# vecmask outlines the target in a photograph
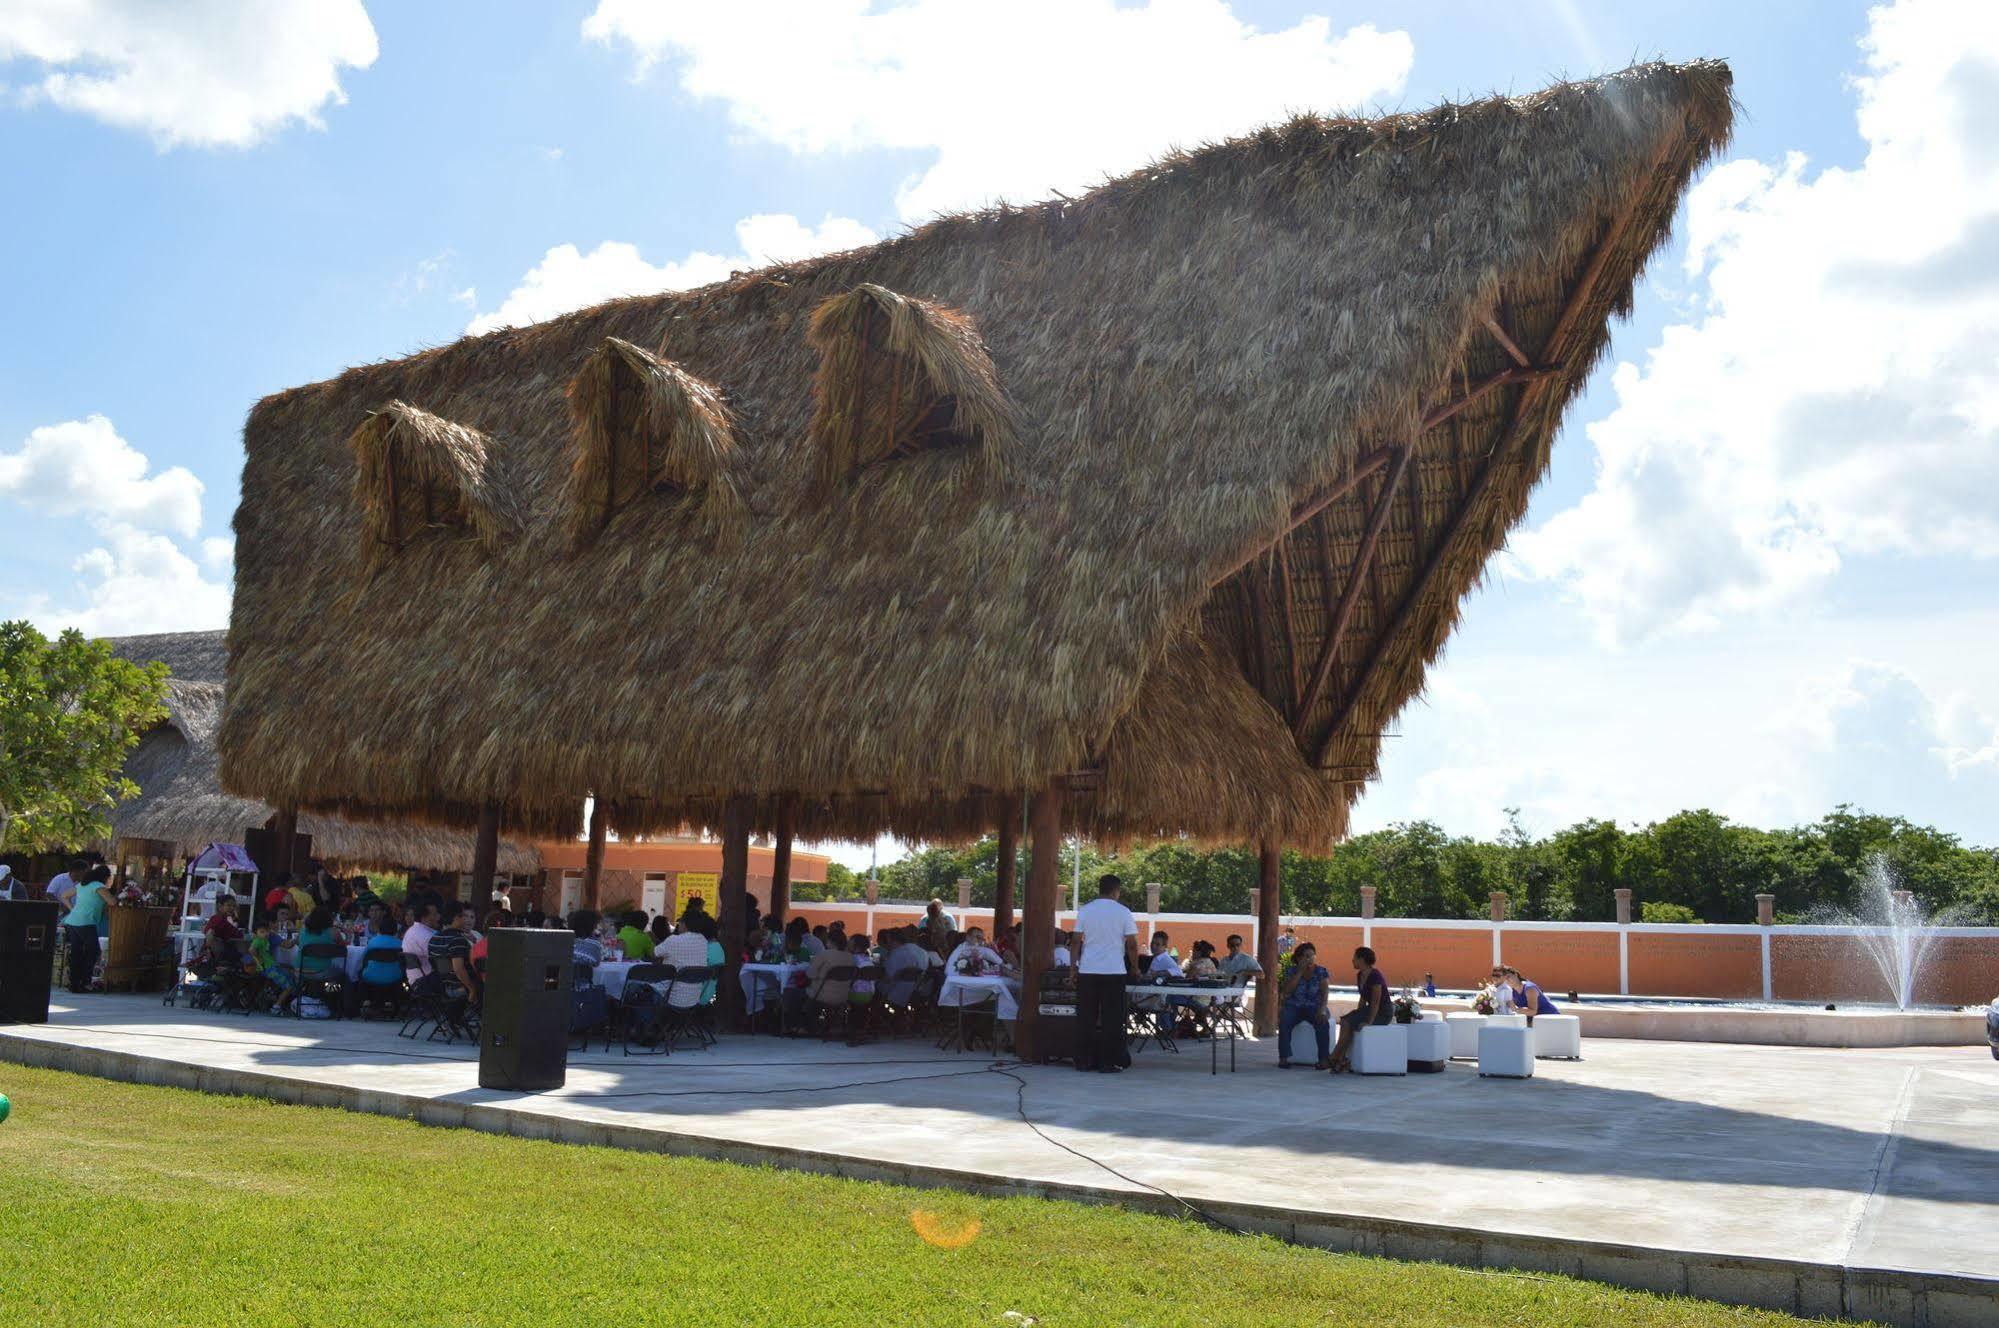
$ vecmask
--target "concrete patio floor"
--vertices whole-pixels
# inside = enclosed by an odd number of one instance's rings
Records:
[[[552,1094],[511,1094],[478,1089],[474,1048],[400,1041],[392,1024],[284,1020],[163,1008],[156,996],[59,996],[48,1025],[0,1027],[0,1058],[131,1079],[341,1106],[533,1136],[698,1154],[912,1183],[1114,1200],[1185,1212],[1146,1187],[1167,1191],[1229,1222],[1332,1248],[1558,1271],[1735,1302],[1912,1324],[1999,1323],[1999,1066],[1982,1047],[1844,1050],[1591,1039],[1582,1062],[1540,1062],[1531,1081],[1484,1080],[1462,1063],[1442,1074],[1367,1079],[1275,1070],[1273,1042],[1241,1044],[1238,1073],[1210,1076],[1206,1044],[1171,1055],[1149,1047],[1124,1076],[1080,1075],[1065,1067],[1018,1067],[1009,1078],[980,1056],[939,1053],[921,1039],[857,1047],[735,1035],[710,1051],[627,1059],[616,1051],[572,1055],[567,1087]],[[1020,1105],[1043,1131],[1123,1176],[1050,1144],[1020,1122]]]

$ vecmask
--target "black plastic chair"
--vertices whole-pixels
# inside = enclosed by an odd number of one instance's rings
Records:
[[[345,946],[331,943],[313,943],[299,948],[300,974],[294,1009],[308,996],[315,997],[327,1006],[330,1014],[336,1017],[343,1012],[348,982],[345,967]],[[326,960],[327,968],[323,975],[315,977],[305,976],[305,966],[308,959]]]
[[[650,963],[638,963],[629,970],[619,1000],[618,1022],[625,1055],[630,1057],[635,1036],[646,1054],[667,1054],[670,1050],[662,982],[670,989],[676,971],[674,966]]]
[[[724,970],[706,966],[689,966],[675,970],[664,996],[663,1016],[665,1027],[664,1035],[670,1042],[691,1035],[704,1050],[718,1042],[718,1032],[715,1026],[715,1003],[702,1000],[702,991],[709,982],[718,980]],[[676,1004],[674,997],[691,988],[693,992],[693,1002],[687,1005]]]
[[[844,989],[838,1002],[828,1002],[821,997],[828,983],[841,983],[849,990],[858,972],[858,966],[849,963],[827,968],[812,988],[808,997],[810,1018],[819,1023],[822,1040],[831,1038],[836,1011],[844,1027],[849,1005],[848,991]]]

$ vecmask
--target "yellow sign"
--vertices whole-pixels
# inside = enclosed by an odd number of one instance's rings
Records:
[[[676,920],[683,915],[692,899],[701,898],[705,912],[715,917],[719,912],[719,874],[712,872],[681,872],[676,876],[673,915]]]

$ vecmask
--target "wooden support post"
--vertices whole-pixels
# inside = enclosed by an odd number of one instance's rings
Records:
[[[1022,946],[1022,985],[1015,1034],[1016,1054],[1024,1061],[1032,1061],[1036,1054],[1035,1038],[1042,973],[1052,964],[1054,923],[1059,891],[1058,874],[1062,849],[1061,834],[1062,783],[1059,779],[1051,781],[1034,793],[1029,807],[1030,863],[1025,895]]]
[[[790,909],[792,853],[798,797],[794,792],[780,796],[777,804],[771,887],[764,911],[778,920],[774,925],[780,926]]]
[[[259,893],[267,892],[269,888],[282,884],[285,875],[296,870],[294,860],[297,832],[297,809],[289,806],[279,808],[271,822],[273,841],[271,873],[278,879],[268,882],[260,882]]]
[[[588,840],[580,908],[596,911],[600,906],[600,886],[604,856],[608,815],[606,802],[600,795],[593,799],[588,831]]]
[[[477,917],[483,918],[489,909],[496,871],[497,850],[502,810],[499,801],[487,801],[481,805],[475,841],[472,870],[471,903]]]
[[[998,832],[997,877],[994,912],[995,937],[1012,926],[1014,921],[1020,823],[1022,807],[1022,798],[1016,794],[1001,798]]]
[[[1254,1003],[1254,1027],[1259,1038],[1275,1035],[1278,1025],[1278,982],[1281,893],[1281,845],[1265,839],[1259,843],[1259,866],[1257,958],[1263,971],[1257,982]]]
[[[745,1004],[740,981],[743,948],[746,940],[744,893],[747,887],[750,828],[756,804],[752,794],[732,794],[724,804],[721,867],[717,918],[720,943],[724,952],[724,974],[719,978],[717,998],[724,1024],[737,1027],[744,1017]]]

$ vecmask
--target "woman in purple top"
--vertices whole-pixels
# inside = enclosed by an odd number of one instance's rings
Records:
[[[1530,1025],[1534,1016],[1558,1014],[1559,1010],[1545,995],[1538,985],[1525,979],[1517,969],[1507,966],[1502,969],[1503,979],[1512,991],[1513,1004],[1516,1010],[1525,1014]]]
[[[1375,966],[1376,955],[1371,948],[1362,945],[1352,953],[1359,999],[1357,1008],[1341,1016],[1339,1038],[1333,1054],[1331,1069],[1335,1074],[1351,1071],[1350,1057],[1353,1042],[1360,1028],[1372,1025],[1383,1025],[1392,1022],[1393,1015],[1387,980]]]

